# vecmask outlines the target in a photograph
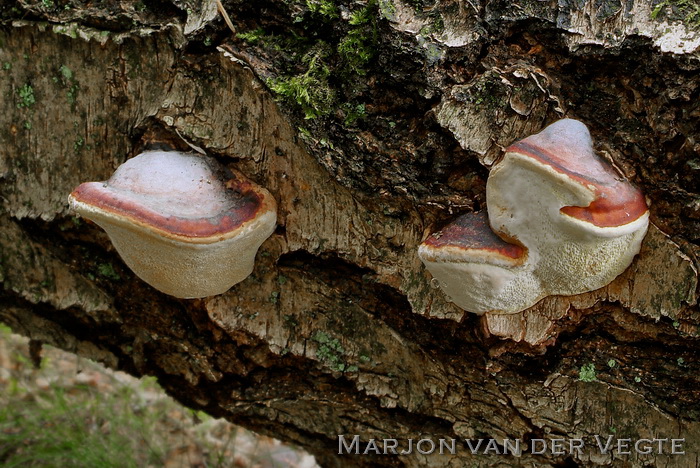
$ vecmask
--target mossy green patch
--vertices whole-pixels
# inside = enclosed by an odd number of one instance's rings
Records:
[[[344,123],[347,126],[351,126],[356,124],[356,122],[362,119],[366,116],[366,108],[364,103],[357,104],[345,103],[342,107],[345,114]],[[371,218],[368,222],[371,226]]]
[[[654,7],[651,14],[652,19],[658,19],[664,16],[671,20],[680,20],[694,29],[700,29],[700,2],[697,0],[663,0]]]
[[[245,41],[250,44],[255,44],[260,42],[269,37],[265,32],[263,28],[259,28],[246,32],[238,33],[236,36],[237,38]]]
[[[102,276],[108,279],[116,281],[116,280],[120,280],[120,275],[116,271],[111,263],[103,263],[98,266],[98,273]]]
[[[28,83],[18,89],[17,92],[18,99],[17,106],[19,108],[30,108],[36,103],[36,99],[34,95],[34,91],[32,86]]]
[[[65,80],[71,80],[73,77],[73,73],[71,69],[65,65],[61,65],[58,70]]]
[[[592,363],[588,363],[583,365],[582,365],[579,371],[579,380],[585,382],[592,382],[597,380],[595,365]]]
[[[333,108],[335,101],[335,93],[329,84],[330,69],[324,60],[327,55],[325,44],[320,44],[302,59],[308,66],[307,70],[302,74],[268,80],[268,85],[272,91],[284,99],[297,104],[302,110],[306,119],[312,119],[329,113]]]
[[[313,119],[329,115],[335,111],[344,118],[346,125],[353,125],[364,113],[359,92],[366,84],[362,77],[366,75],[376,54],[378,38],[377,27],[377,0],[372,0],[360,7],[354,6],[342,19],[336,3],[328,0],[291,0],[287,3],[294,6],[296,28],[287,30],[282,35],[270,33],[260,28],[237,34],[237,38],[253,45],[260,45],[271,51],[281,73],[276,77],[268,79],[267,83],[272,92],[279,98],[301,111],[306,119]]]
[[[366,68],[371,60],[375,56],[378,38],[376,19],[376,0],[371,0],[365,7],[358,10],[350,15],[348,23],[351,27],[346,35],[340,41],[337,47],[338,53],[343,60],[346,67],[353,73],[363,76],[367,72]]]
[[[346,356],[346,351],[338,339],[333,337],[322,331],[318,331],[310,338],[318,344],[317,353],[319,360],[333,370],[339,372],[357,372],[360,368],[356,365],[347,363]]]
[[[339,12],[338,8],[333,1],[329,0],[306,0],[306,5],[309,11],[313,13],[319,14],[329,19],[337,19],[339,16]]]

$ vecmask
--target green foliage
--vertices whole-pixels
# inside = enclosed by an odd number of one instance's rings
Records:
[[[348,23],[352,26],[358,26],[368,24],[374,20],[375,14],[376,0],[370,0],[366,6],[352,13],[349,18]]]
[[[77,93],[79,89],[79,85],[76,83],[72,83],[70,87],[66,93],[66,96],[69,103],[72,107],[75,104],[76,100]]]
[[[349,68],[351,70],[359,75],[365,75],[366,71],[365,67],[374,56],[374,47],[369,45],[367,37],[357,30],[351,30],[341,41],[338,46],[338,52]]]
[[[377,29],[375,12],[376,10],[376,0],[371,0],[365,7],[351,14],[348,22],[352,27],[344,38],[338,44],[337,50],[349,71],[361,76],[365,75],[367,71],[366,67],[375,55],[377,44]]]
[[[94,392],[89,399],[77,400],[69,397],[63,389],[51,386],[35,399],[25,400],[20,404],[9,404],[0,409],[0,456],[5,466],[63,466],[138,467],[140,459],[156,464],[164,458],[162,451],[137,454],[144,446],[135,440],[134,433],[147,438],[154,420],[132,413],[128,406],[117,406],[116,400],[134,398],[128,389],[123,390],[126,394],[113,396]]]
[[[29,108],[35,104],[36,100],[35,101],[34,90],[30,84],[26,84],[17,90],[18,98],[17,108]]]
[[[282,98],[300,106],[306,119],[312,119],[329,113],[333,108],[335,101],[335,94],[329,84],[330,68],[324,63],[325,51],[324,42],[319,47],[304,56],[302,60],[308,67],[304,73],[297,75],[268,80],[268,85],[272,91]]]
[[[248,32],[238,33],[236,36],[237,38],[245,41],[250,44],[255,44],[259,42],[267,36],[263,28],[258,28]]]
[[[347,126],[352,126],[359,120],[363,119],[366,115],[366,111],[365,104],[359,104],[353,105],[347,102],[343,107],[345,114],[344,124]]]
[[[250,44],[262,44],[269,50],[277,52],[276,58],[280,63],[280,69],[289,71],[267,81],[269,88],[281,99],[301,109],[305,119],[313,119],[327,115],[336,110],[345,117],[345,125],[352,125],[365,115],[365,107],[357,103],[359,95],[358,90],[363,89],[363,80],[357,79],[367,74],[369,65],[376,54],[377,38],[377,0],[370,0],[364,5],[353,4],[346,19],[341,19],[339,9],[335,2],[330,0],[289,0],[285,2],[294,5],[302,13],[295,17],[295,21],[299,26],[280,35],[268,34],[261,28],[238,34],[238,38]],[[299,63],[305,67],[300,71]]]
[[[74,356],[69,356],[49,346],[44,347],[40,368],[36,369],[29,356],[26,340],[13,335],[9,327],[0,323],[0,353],[4,361],[0,367],[3,372],[0,382],[0,465],[8,467],[106,467],[182,466],[183,457],[178,452],[180,446],[199,446],[203,451],[202,466],[225,466],[239,446],[236,439],[239,430],[202,412],[186,409],[165,396],[153,377],[145,377],[138,382],[114,375],[92,362],[83,359],[78,366]],[[264,450],[249,453],[251,462],[270,458]],[[131,353],[134,349],[125,345],[126,352]]]
[[[592,363],[589,363],[582,365],[579,371],[579,380],[585,382],[592,382],[597,380],[595,365]]]
[[[98,266],[98,273],[102,276],[109,279],[116,281],[116,280],[120,280],[120,275],[116,271],[111,263],[103,263]]]
[[[671,19],[675,19],[677,18],[695,29],[700,28],[700,2],[697,0],[663,0],[653,8],[651,15],[651,19],[658,19],[662,12]]]
[[[327,19],[337,19],[339,16],[338,7],[330,0],[306,0],[306,5],[310,12],[319,14],[323,16]]]

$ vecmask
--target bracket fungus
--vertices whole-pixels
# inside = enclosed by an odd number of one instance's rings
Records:
[[[470,312],[518,313],[550,295],[574,295],[600,288],[608,284],[628,267],[639,250],[648,225],[648,210],[643,194],[617,173],[612,166],[595,154],[589,132],[582,122],[563,118],[543,130],[508,147],[501,161],[492,168],[486,186],[487,217],[484,213],[462,215],[441,231],[430,236],[419,247],[418,255],[449,298],[458,306]]]
[[[141,279],[162,292],[181,298],[197,298],[220,294],[247,277],[253,270],[255,256],[259,247],[274,231],[276,224],[276,202],[269,192],[238,175],[233,175],[212,158],[173,151],[147,151],[127,161],[119,167],[108,181],[83,183],[69,195],[70,207],[82,216],[95,222],[105,230],[122,259]]]

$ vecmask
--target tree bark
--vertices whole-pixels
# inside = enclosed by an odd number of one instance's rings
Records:
[[[700,312],[697,303],[700,244],[700,36],[697,15],[686,2],[638,0],[536,1],[419,0],[223,2],[236,34],[217,15],[216,2],[184,0],[98,2],[25,0],[0,7],[0,129],[4,142],[0,155],[0,319],[15,331],[137,375],[155,375],[167,392],[185,404],[306,448],[325,466],[697,466],[700,462]],[[597,146],[648,197],[652,224],[634,264],[606,288],[577,296],[546,298],[525,312],[508,316],[468,314],[447,301],[415,255],[420,241],[460,213],[484,209],[487,172],[505,146],[567,115],[588,124]],[[278,203],[278,229],[260,248],[253,275],[221,296],[179,301],[144,284],[122,263],[103,230],[70,214],[65,197],[81,182],[107,179],[119,164],[155,140],[185,149],[195,145],[272,191]],[[600,453],[595,435],[617,439],[684,438],[684,455],[673,455],[667,442],[662,453]],[[413,439],[457,439],[455,453],[376,455],[370,441],[397,438],[401,450]],[[507,440],[584,439],[584,451],[498,456]],[[338,454],[340,436],[361,435],[360,454]],[[472,453],[465,439],[495,439],[497,449]]]

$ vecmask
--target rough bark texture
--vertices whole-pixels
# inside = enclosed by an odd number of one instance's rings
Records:
[[[4,144],[0,153],[0,320],[34,340],[55,345],[137,375],[155,375],[168,392],[186,404],[307,448],[326,466],[693,466],[700,464],[700,311],[696,303],[700,231],[699,19],[691,3],[641,0],[518,1],[225,1],[237,35],[232,35],[210,1],[171,0],[145,1],[24,0],[0,7],[0,130]],[[415,254],[420,240],[460,213],[484,208],[485,177],[502,148],[566,115],[587,123],[601,152],[647,194],[653,224],[633,265],[609,286],[580,296],[547,298],[522,314],[474,316],[455,307],[437,290]],[[121,261],[102,230],[69,214],[65,196],[81,182],[106,179],[119,164],[156,139],[177,146],[195,145],[269,189],[279,203],[279,228],[259,251],[254,274],[220,297],[181,301],[159,293],[134,276]],[[478,439],[584,438],[585,454],[501,456],[473,454],[459,441],[457,453],[440,455],[338,455],[337,434],[360,434],[363,439]],[[602,454],[593,448],[596,433],[624,438],[685,438],[685,455]],[[579,381],[581,367],[595,367],[595,381]]]

